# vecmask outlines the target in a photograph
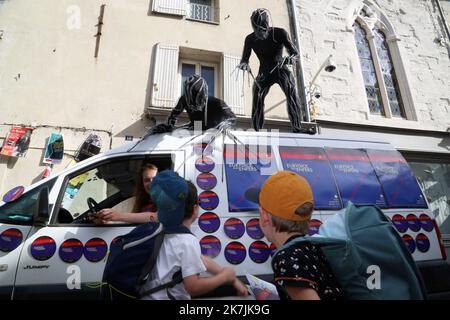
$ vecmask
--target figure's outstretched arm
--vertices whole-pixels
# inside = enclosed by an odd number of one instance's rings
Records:
[[[248,36],[245,40],[243,52],[242,56],[241,61],[238,67],[242,70],[247,71],[249,70],[249,61],[251,53],[251,46],[249,37]]]
[[[168,117],[167,122],[167,124],[173,127],[174,126],[175,126],[178,116],[183,112],[184,108],[182,101],[183,97],[181,97],[178,101],[177,105],[174,107],[171,113]]]
[[[282,37],[283,39],[283,43],[286,48],[288,52],[290,57],[293,56],[299,57],[299,52],[297,47],[295,45],[291,40],[287,31],[283,29],[283,33]]]

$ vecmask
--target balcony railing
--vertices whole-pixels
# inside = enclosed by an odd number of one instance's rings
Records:
[[[190,3],[189,10],[189,18],[196,20],[212,22],[214,21],[214,8],[211,6],[193,3]]]

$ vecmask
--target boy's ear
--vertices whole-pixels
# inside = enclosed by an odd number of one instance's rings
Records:
[[[259,207],[260,220],[260,224],[266,226],[270,221],[270,217],[268,213],[261,207]]]

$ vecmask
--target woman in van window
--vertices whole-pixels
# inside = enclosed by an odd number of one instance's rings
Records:
[[[93,221],[97,224],[103,224],[108,223],[111,221],[118,221],[126,223],[146,223],[150,221],[156,221],[157,219],[156,207],[150,197],[150,186],[153,179],[158,172],[158,168],[154,164],[147,163],[142,166],[139,175],[140,183],[137,183],[135,191],[135,201],[132,212],[120,212],[111,208],[102,209],[93,217]]]

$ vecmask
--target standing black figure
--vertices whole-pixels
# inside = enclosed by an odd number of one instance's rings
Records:
[[[291,41],[287,32],[283,28],[269,27],[269,12],[265,9],[256,9],[251,16],[251,21],[254,32],[250,34],[246,37],[242,58],[239,68],[250,73],[249,60],[252,48],[260,62],[258,75],[253,86],[252,123],[254,129],[258,131],[263,127],[264,121],[264,100],[271,86],[277,82],[286,95],[288,112],[289,118],[292,126],[293,132],[304,132],[301,128],[301,114],[300,103],[296,88],[295,81],[292,73],[287,66],[292,64],[298,59],[299,55],[297,48]],[[282,58],[283,46],[287,49],[290,56]]]
[[[193,130],[196,121],[201,122],[203,131],[213,128],[221,129],[235,126],[236,116],[227,104],[223,101],[217,98],[208,95],[208,87],[206,81],[198,75],[192,75],[185,80],[184,85],[184,94],[179,99],[177,104],[172,111],[167,120],[167,124],[160,124],[152,129],[151,133],[160,133],[169,132],[173,130],[177,121],[178,116],[186,109],[190,122],[176,128],[184,128],[189,130]]]

